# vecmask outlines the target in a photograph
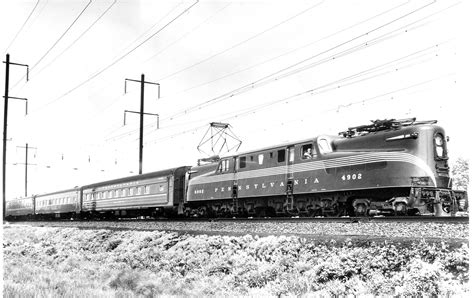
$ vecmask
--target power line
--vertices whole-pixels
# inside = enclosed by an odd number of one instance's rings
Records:
[[[403,33],[407,33],[409,28],[413,25],[428,18],[429,17],[425,17],[418,20],[376,37],[370,40],[354,46],[350,48],[334,54],[330,57],[324,58],[309,64],[282,74],[276,77],[271,75],[280,73],[291,68],[296,65],[302,64],[302,61],[304,62],[319,56],[343,45],[348,43],[347,41],[327,50],[325,50],[305,59],[265,77],[239,88],[235,89],[220,96],[214,98],[202,104],[194,106],[199,109],[210,104],[205,104],[209,102],[212,104],[231,98],[234,96],[264,85],[265,84],[272,82],[308,69],[312,67],[320,65],[326,62],[332,61],[336,58],[340,58],[355,52],[356,51],[372,46],[378,43]],[[129,135],[133,132],[126,132],[107,139],[108,140],[118,138]],[[175,116],[170,116],[161,121],[171,120],[175,119]],[[185,110],[186,115],[190,110]],[[399,31],[403,31],[396,34],[394,34]],[[148,128],[151,125],[147,125]],[[370,31],[374,32],[375,30]]]
[[[365,70],[349,76],[319,86],[300,93],[295,94],[284,98],[276,100],[248,109],[242,111],[229,117],[219,119],[219,121],[225,121],[234,118],[240,117],[247,114],[253,113],[257,110],[263,109],[275,104],[288,101],[294,99],[299,98],[304,95],[313,95],[323,93],[316,91],[335,85],[332,89],[339,89],[342,87],[373,78],[386,74],[387,72],[369,77],[361,80],[347,83],[343,85],[341,83],[375,72],[380,71],[388,67],[394,67],[395,62],[399,63],[406,62],[422,57],[425,55],[430,54],[429,50],[438,48],[438,44],[412,53],[402,57],[382,64]],[[397,67],[392,71],[397,71],[414,65],[409,65],[405,66]],[[193,128],[180,133],[175,134],[174,136],[196,130],[196,128]],[[326,92],[332,90],[328,89],[322,92]]]
[[[405,68],[410,67],[417,64],[402,66],[397,66],[399,63],[406,63],[424,56],[430,54],[432,49],[437,49],[439,45],[433,45],[433,46],[420,50],[404,56],[357,73],[319,86],[287,97],[262,104],[252,108],[243,110],[226,118],[222,118],[218,121],[225,121],[234,118],[240,117],[247,114],[254,113],[254,112],[282,102],[287,102],[294,99],[299,98],[304,95],[311,95],[318,94],[350,85],[363,81],[381,76],[394,71],[399,71]],[[379,72],[386,68],[396,66],[394,70],[385,72],[380,74],[376,74],[366,78],[356,81],[350,81],[369,74]],[[200,126],[197,128],[193,128],[171,136],[174,136],[194,131],[204,126]],[[329,89],[323,89],[335,85],[336,86]],[[342,84],[347,81],[350,83]],[[423,63],[424,61],[417,63],[418,64]],[[133,132],[129,132],[128,136]],[[118,138],[119,136],[110,139]],[[167,128],[166,126],[161,129]],[[325,91],[318,91],[323,90]]]
[[[379,42],[396,36],[403,33],[407,33],[411,26],[414,25],[456,5],[455,3],[454,5],[437,12],[391,31],[373,39],[362,43],[353,47],[335,54],[333,56],[319,60],[310,64],[275,77],[267,76],[268,80],[262,81],[263,79],[258,80],[251,84],[246,85],[218,97],[213,98],[218,102],[232,97],[236,95],[263,85],[297,73],[326,62],[328,62],[352,53],[363,48],[374,45]],[[330,50],[328,50],[312,56],[302,61],[305,61],[318,56]],[[173,116],[166,118],[162,121],[173,120]],[[204,106],[204,104],[196,105],[199,109]],[[423,24],[417,27],[412,27],[411,29],[417,28],[427,24]],[[393,34],[400,30],[405,30],[397,34]],[[190,111],[189,110],[185,110],[184,114]],[[293,65],[301,64],[301,62],[299,62]],[[284,68],[286,69],[292,68],[290,67]],[[123,135],[129,134],[127,132]],[[113,137],[116,138],[121,135]],[[241,89],[247,87],[247,89]],[[275,73],[282,72],[279,71]]]
[[[150,36],[133,48],[125,53],[103,68],[87,79],[77,85],[71,89],[55,99],[47,103],[41,107],[36,110],[37,111],[50,105],[60,100],[71,93],[78,89],[98,76],[119,62],[134,51],[154,37],[158,34],[187,12],[199,2],[199,0],[196,0],[195,2],[166,24],[156,31]]]
[[[446,77],[454,75],[452,73],[451,74],[447,74],[434,78],[413,84],[406,87],[401,88],[391,91],[380,94],[369,98],[348,103],[343,106],[339,105],[335,108],[329,109],[323,111],[315,112],[318,114],[322,114],[333,111],[337,111],[341,108],[348,108],[357,104],[368,104],[370,101],[374,101],[378,98],[394,94],[417,87],[428,84]],[[171,139],[180,135],[186,134],[195,131],[197,131],[203,128],[207,127],[207,125],[203,125],[189,129],[167,136],[160,138],[147,142],[147,144],[161,142],[168,139]],[[222,120],[226,120],[239,117],[244,117],[253,113],[246,112],[241,115],[236,115],[229,117],[220,119]],[[286,121],[283,123],[288,123],[298,121],[302,119],[298,119],[296,120]],[[395,98],[393,96],[385,100],[391,99]],[[312,119],[315,114],[311,114]]]
[[[359,25],[383,15],[392,11],[398,8],[407,4],[409,2],[406,2],[399,5],[393,7],[387,10],[383,11],[364,20],[342,29],[338,31],[325,36],[309,43],[308,43],[303,46],[284,53],[275,57],[273,57],[262,62],[258,63],[246,68],[226,75],[208,82],[191,87],[181,92],[185,92],[198,87],[212,83],[219,80],[236,74],[256,67],[258,66],[272,61],[286,55],[298,50],[304,48],[321,41],[353,28]],[[125,133],[106,139],[108,140],[118,138],[123,135],[129,135],[133,132],[125,132]],[[117,128],[110,131],[107,135],[114,133],[119,130],[123,129],[123,125]],[[118,101],[114,100],[112,104],[108,106],[108,107],[116,103]],[[154,56],[144,61],[146,62],[153,58]],[[154,55],[155,56],[162,52],[163,50]],[[178,40],[182,39],[184,35],[178,39]],[[205,23],[209,18],[203,22]],[[223,8],[224,10],[228,5]],[[197,25],[200,26],[202,23]],[[114,98],[116,99],[121,96]],[[219,10],[216,14],[220,12]],[[171,43],[174,44],[175,42]]]
[[[280,26],[300,16],[314,8],[322,4],[325,1],[322,1],[309,7],[288,18],[283,21],[276,24],[244,40],[239,42],[232,46],[210,56],[198,62],[169,74],[164,76],[157,80],[161,81],[167,79],[196,66],[206,62],[233,49],[242,45]]]
[[[105,15],[117,2],[117,0],[114,0],[100,16],[86,29],[67,47],[59,54],[54,58],[46,65],[43,67],[38,71],[37,71],[36,75],[38,75],[45,69],[52,64],[68,50],[80,40],[86,33],[90,31],[90,30],[98,21],[102,19]]]
[[[398,5],[368,18],[337,31],[323,37],[301,46],[286,52],[260,62],[239,70],[230,73],[212,80],[195,85],[187,88],[177,93],[179,94],[204,86],[232,76],[249,70],[270,62],[302,49],[306,48],[319,42],[334,36],[342,32],[346,31],[366,22],[376,18],[380,16],[390,12],[402,6],[406,5],[409,1]],[[152,57],[144,62],[148,62]]]
[[[383,28],[393,23],[411,15],[435,3],[435,1],[430,3],[422,6],[405,14],[366,32],[337,45],[324,51],[293,64],[245,85],[228,92],[219,96],[213,98],[197,105],[191,106],[176,113],[162,120],[174,119],[181,115],[182,116],[201,108],[234,96],[249,90],[253,90],[257,84],[261,83],[264,81],[268,82],[272,81],[272,78],[280,73],[281,73],[321,55],[343,46],[351,42]]]
[[[89,1],[82,10],[76,17],[74,20],[61,35],[53,44],[43,55],[36,63],[35,62],[31,68],[31,72],[50,52],[62,39],[68,32],[82,15],[92,2],[92,0],[89,0]]]
[[[37,0],[37,1],[35,5],[29,14],[25,21],[16,34],[12,40],[9,44],[7,48],[5,49],[4,54],[6,54],[11,46],[15,41],[16,39],[19,35],[25,26],[32,15],[36,9],[40,1],[41,0]]]
[[[178,38],[163,49],[152,57],[142,63],[142,64],[153,58],[167,49],[188,35],[202,25],[207,22],[218,14],[232,4],[233,3],[228,3],[228,4],[224,6],[202,22],[200,23],[192,29]],[[96,114],[92,117],[95,117],[101,114],[112,106],[118,103],[119,98],[124,96],[124,94],[114,97],[111,101],[110,99],[110,104],[107,105],[99,111],[95,113]],[[108,135],[122,129],[122,125],[121,127],[115,128],[106,135]],[[106,83],[107,85],[110,83]]]
[[[232,4],[230,1],[228,4],[224,6],[216,12],[200,23],[188,31],[159,51],[155,53],[151,56],[142,62],[142,65],[148,62],[153,59],[157,56],[162,53],[167,49],[183,39],[191,33],[198,29],[200,27],[218,14]]]

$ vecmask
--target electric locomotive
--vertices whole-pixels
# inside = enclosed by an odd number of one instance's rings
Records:
[[[445,131],[433,121],[417,122],[415,118],[397,120],[377,120],[368,125],[352,127],[336,136],[323,135],[313,138],[224,157],[216,157],[204,160],[205,164],[191,168],[186,201],[188,205],[187,213],[223,216],[235,214],[263,216],[287,215],[308,216],[326,216],[396,214],[402,215],[433,214],[440,216],[454,214],[459,208],[459,201],[465,201],[464,193],[451,191]]]

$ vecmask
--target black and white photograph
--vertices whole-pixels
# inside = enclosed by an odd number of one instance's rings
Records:
[[[465,0],[296,0],[0,0],[0,78],[2,97],[2,244],[1,269],[3,297],[303,297],[366,296],[470,297],[469,260],[469,206],[472,151],[473,87],[472,2]]]

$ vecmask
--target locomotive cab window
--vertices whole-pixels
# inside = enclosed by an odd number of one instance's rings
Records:
[[[285,157],[285,149],[281,149],[283,150],[278,150],[277,154],[277,158],[278,162],[285,162],[286,158]]]
[[[244,156],[240,157],[239,158],[239,168],[241,169],[246,167],[246,157]]]
[[[312,159],[314,156],[314,150],[312,144],[306,144],[301,146],[301,151],[300,153],[301,159]]]
[[[229,169],[230,160],[228,159],[224,159],[226,160],[221,160],[221,162],[220,163],[217,171],[218,173],[227,172]]]

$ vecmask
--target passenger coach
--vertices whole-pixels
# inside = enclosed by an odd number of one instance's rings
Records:
[[[188,167],[179,167],[160,171],[97,183],[82,187],[82,210],[86,217],[114,217],[155,216],[176,214],[179,206],[182,208],[184,201],[185,181],[185,177]]]
[[[81,209],[80,194],[80,189],[78,188],[71,189],[47,194],[43,194],[35,196],[35,213],[38,218],[75,218],[80,216]]]

